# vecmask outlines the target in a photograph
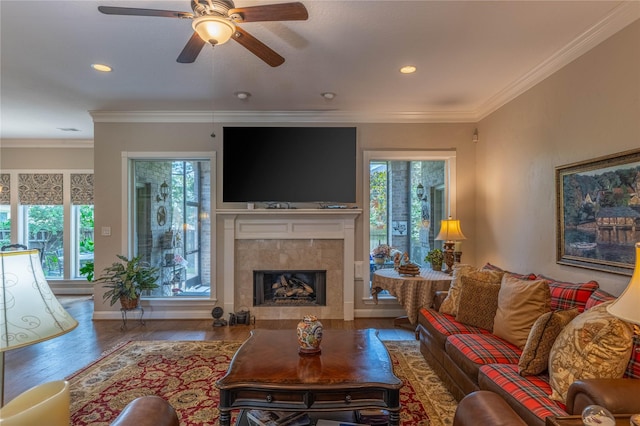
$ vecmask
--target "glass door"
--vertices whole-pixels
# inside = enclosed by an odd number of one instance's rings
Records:
[[[209,296],[211,289],[211,271],[207,260],[211,258],[210,223],[209,213],[211,203],[210,184],[210,162],[202,160],[134,160],[135,186],[135,245],[138,254],[160,270],[160,287],[153,292],[153,297],[200,296]]]

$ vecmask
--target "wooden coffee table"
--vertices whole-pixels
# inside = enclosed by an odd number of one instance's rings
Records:
[[[324,330],[320,355],[299,355],[296,330],[254,330],[249,338],[236,353],[225,376],[215,383],[220,391],[220,426],[230,426],[231,409],[257,409],[279,411],[329,412],[340,411],[354,411],[362,409],[385,409],[389,411],[389,425],[399,426],[401,380],[393,374],[393,367],[389,353],[373,329],[361,330]]]

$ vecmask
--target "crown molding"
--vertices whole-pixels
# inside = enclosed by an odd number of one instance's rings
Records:
[[[602,19],[547,59],[491,97],[476,111],[476,121],[479,121],[570,63],[628,25],[640,18],[640,2],[631,0],[623,2]]]
[[[22,149],[27,148],[62,148],[66,149],[73,148],[93,148],[93,139],[80,139],[76,140],[70,139],[2,139],[0,142],[0,149],[9,148],[18,148]]]
[[[91,111],[90,113],[95,123],[123,122],[128,123],[156,123],[161,122],[184,123],[209,123],[213,122],[226,123],[277,123],[281,122],[292,123],[436,123],[459,122],[475,122],[475,112],[360,112],[350,111],[321,111],[313,110],[311,111],[213,111],[150,111]]]

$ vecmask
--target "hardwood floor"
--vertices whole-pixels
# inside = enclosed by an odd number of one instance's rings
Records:
[[[54,339],[11,351],[5,352],[5,401],[9,401],[31,387],[47,382],[63,379],[98,358],[102,353],[120,343],[132,340],[245,340],[253,328],[291,329],[293,333],[299,320],[257,321],[255,325],[244,325],[213,327],[213,319],[203,320],[148,320],[145,325],[140,325],[138,321],[129,319],[127,330],[121,331],[122,321],[105,320],[97,321],[92,320],[93,300],[87,297],[62,296],[58,298],[65,308],[79,323],[78,327],[73,331]],[[382,340],[415,340],[414,332],[407,328],[395,327],[393,318],[377,318],[375,319],[357,319],[353,321],[331,320],[322,320],[324,328],[353,329],[373,328],[378,330]]]

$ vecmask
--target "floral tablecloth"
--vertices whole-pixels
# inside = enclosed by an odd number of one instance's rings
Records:
[[[451,276],[445,273],[438,271],[434,271],[429,268],[421,268],[418,276],[401,276],[395,269],[379,269],[374,272],[372,280],[371,293],[376,304],[378,301],[378,295],[381,291],[386,290],[393,296],[396,297],[407,313],[407,317],[412,325],[417,325],[417,321],[419,309],[423,307],[431,307],[433,298],[436,291],[448,290],[451,282]]]

